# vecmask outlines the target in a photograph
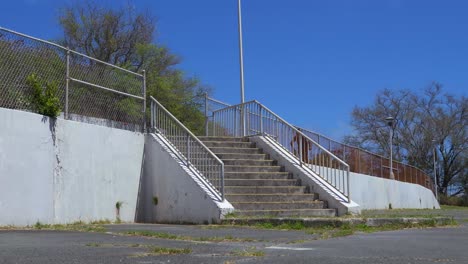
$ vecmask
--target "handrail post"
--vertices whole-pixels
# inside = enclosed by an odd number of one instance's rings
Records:
[[[208,126],[209,122],[208,117],[208,95],[209,94],[205,93],[205,136],[208,136]]]
[[[350,192],[351,194],[350,187],[350,179],[349,174],[350,176],[350,169],[348,165],[347,170],[347,191],[348,203],[352,202],[351,201],[351,199]]]
[[[187,153],[186,160],[186,164],[189,168],[190,161],[189,163],[190,159],[191,150],[190,145],[190,136],[188,133],[186,137]]]
[[[303,157],[302,156],[302,135],[299,134],[298,136],[298,140],[299,140],[298,144],[299,150],[298,148],[299,155],[300,165],[302,166]]]
[[[221,173],[220,171],[221,177],[221,193],[222,201],[226,200],[225,199],[224,182],[224,163],[221,163]]]
[[[154,121],[155,117],[154,113],[155,113],[154,109],[155,105],[154,107],[154,103],[155,102],[151,101],[150,108],[151,115],[150,120],[150,126],[151,124],[150,132],[152,132],[154,128]]]
[[[263,125],[263,120],[262,109],[262,105],[259,105],[259,107],[260,115],[259,113],[260,119],[260,132],[262,136],[264,134]]]
[[[69,91],[70,73],[70,50],[67,46],[66,53],[66,78],[65,97],[65,110],[64,115],[65,119],[69,119]]]

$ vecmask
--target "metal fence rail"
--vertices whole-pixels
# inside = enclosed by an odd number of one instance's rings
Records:
[[[355,147],[344,144],[333,140],[329,138],[309,130],[297,127],[301,132],[320,144],[329,151],[350,165],[350,171],[378,177],[390,179],[390,160],[387,158],[377,154]],[[418,184],[434,191],[434,186],[432,180],[432,178],[419,168],[399,162],[393,160],[393,169],[395,180],[405,182]]]
[[[388,158],[382,156],[357,147],[347,145],[306,129],[295,126],[296,128],[340,159],[348,164],[351,172],[360,173],[368,175],[390,179],[390,162]],[[411,183],[418,184],[427,188],[435,192],[433,180],[427,173],[416,167],[393,160],[393,167],[395,180]],[[242,135],[240,124],[227,128],[218,126],[216,133],[226,135],[233,133],[237,135]],[[222,107],[229,107],[230,105],[208,97],[205,102],[207,108],[218,110],[223,109]],[[213,116],[209,111],[206,119],[210,121],[209,134],[213,134],[216,124],[211,123]],[[240,120],[240,109],[238,109],[235,119]],[[308,156],[314,156],[314,153],[309,153]]]
[[[224,200],[224,163],[212,152],[192,133],[153,97],[150,97],[151,101],[151,128],[157,133],[161,134],[171,145],[175,151],[177,151],[180,158],[189,168],[196,170],[215,191],[220,196],[221,200]]]
[[[26,78],[34,74],[46,82],[57,84],[61,108],[65,118],[89,122],[109,123],[111,120],[113,126],[134,130],[140,130],[144,128],[145,102],[145,88],[144,75],[135,73],[71,50],[57,44],[0,27],[0,107],[36,112],[32,97],[32,88],[26,85]]]
[[[347,202],[350,202],[349,176],[349,166],[332,153],[291,125],[257,101],[252,101],[242,104],[234,105],[213,111],[212,116],[211,130],[211,135],[218,136],[241,136],[264,135],[274,140],[295,157],[298,163],[309,168],[320,176],[346,198]]]

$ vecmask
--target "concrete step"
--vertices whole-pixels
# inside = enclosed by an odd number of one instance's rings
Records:
[[[221,147],[211,147],[210,150],[214,153],[216,154],[221,153],[227,153],[246,154],[262,154],[262,150],[257,148],[239,148]]]
[[[256,146],[256,144],[252,142],[247,142],[229,141],[204,141],[204,143],[206,146],[210,148],[215,147],[220,147],[239,148],[255,148]]]
[[[207,136],[209,137],[204,136],[200,136],[198,137],[201,141],[205,142],[212,141],[228,141],[245,142],[249,142],[248,138],[246,137],[221,137],[217,137]]]
[[[281,210],[302,209],[324,209],[327,207],[323,201],[292,201],[290,202],[231,202],[234,208],[240,210]]]
[[[283,202],[306,201],[314,201],[318,200],[318,194],[294,194],[277,193],[273,194],[227,194],[226,197],[227,200],[232,203],[241,202]]]
[[[246,166],[275,166],[277,162],[273,160],[263,160],[235,159],[223,159],[222,161],[224,162],[225,166],[239,165]]]
[[[235,214],[239,216],[260,217],[336,217],[336,209],[295,209],[293,210],[235,210]]]
[[[270,157],[266,154],[253,154],[235,153],[216,153],[216,156],[223,160],[226,159],[242,159],[261,160],[265,160],[269,158]]]
[[[270,180],[277,180],[275,179],[281,180],[292,179],[290,173],[286,172],[226,172],[224,173],[225,179],[235,179],[242,180],[240,179],[249,180],[257,179]]]
[[[225,191],[226,195],[231,194],[274,194],[278,193],[289,194],[303,194],[307,192],[307,187],[303,186],[226,186]]]
[[[284,172],[284,168],[281,166],[259,166],[231,165],[225,165],[225,172]]]
[[[231,179],[225,178],[225,186],[296,186],[300,185],[300,181],[296,179]]]

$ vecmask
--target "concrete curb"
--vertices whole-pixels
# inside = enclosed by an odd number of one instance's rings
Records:
[[[352,226],[362,224],[372,227],[401,224],[422,224],[445,225],[454,219],[450,217],[414,218],[403,217],[401,218],[329,218],[234,218],[221,220],[221,224],[226,225],[253,225],[263,223],[270,223],[274,225],[289,224],[301,223],[306,227],[322,227],[326,226],[339,227],[345,225],[350,225]]]

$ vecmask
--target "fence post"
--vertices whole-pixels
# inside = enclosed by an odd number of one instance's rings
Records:
[[[208,116],[208,96],[206,92],[205,94],[205,136],[208,136],[208,123],[209,125]]]
[[[187,134],[187,149],[186,164],[188,168],[189,166],[190,156],[191,152],[190,145],[190,136],[191,135]]]
[[[225,197],[224,192],[225,192],[224,189],[225,182],[224,181],[224,163],[222,163],[221,166],[221,173],[220,171],[221,177],[221,189],[222,201],[224,202]]]
[[[141,71],[143,72],[143,132],[146,132],[146,72],[145,70]]]
[[[150,110],[151,114],[150,121],[151,129],[150,127],[150,132],[153,132],[154,127],[155,111],[154,109],[155,107],[154,103],[151,99],[150,106]]]
[[[259,105],[259,109],[260,113],[259,112],[260,122],[260,130],[262,137],[264,133],[263,126],[263,122],[262,109],[262,105]]]
[[[303,157],[302,154],[302,135],[296,132],[298,136],[299,144],[298,143],[299,150],[298,148],[299,155],[300,165],[302,166]]]
[[[66,120],[67,119],[69,118],[69,90],[70,72],[70,50],[67,46],[66,53],[66,78],[65,97],[65,112],[64,116]]]

